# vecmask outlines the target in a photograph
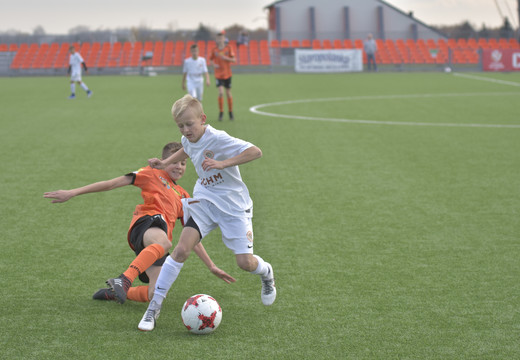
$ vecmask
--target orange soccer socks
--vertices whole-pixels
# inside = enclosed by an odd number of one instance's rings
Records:
[[[152,265],[159,259],[164,255],[164,249],[161,245],[157,244],[152,244],[141,251],[138,256],[134,259],[128,268],[123,274],[132,282],[142,273]]]
[[[227,100],[228,105],[228,109],[230,113],[233,111],[233,99],[232,97],[228,97]]]
[[[133,287],[129,288],[127,295],[127,299],[138,302],[149,302],[148,292],[149,286],[135,286],[137,287]]]
[[[218,99],[219,112],[222,113],[223,111],[224,104],[224,100],[222,96],[219,96]]]

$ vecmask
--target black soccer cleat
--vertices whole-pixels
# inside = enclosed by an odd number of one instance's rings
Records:
[[[95,300],[100,300],[115,301],[115,295],[113,291],[111,289],[107,288],[101,288],[103,289],[99,289],[96,293],[95,292],[92,298]]]
[[[121,304],[125,302],[127,297],[127,293],[131,285],[131,281],[122,273],[119,277],[106,280],[107,284],[114,293],[115,297],[115,300]]]
[[[220,112],[218,117],[218,121],[222,121],[223,119],[223,112]]]
[[[234,120],[234,116],[232,111],[230,111],[229,114],[229,118],[231,121]]]

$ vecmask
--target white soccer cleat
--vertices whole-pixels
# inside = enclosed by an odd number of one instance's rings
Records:
[[[157,305],[155,301],[152,301],[149,305],[138,326],[138,329],[142,331],[151,331],[155,328],[156,320],[159,316],[161,307]]]
[[[269,271],[267,276],[261,278],[262,284],[262,288],[261,295],[262,303],[267,306],[273,304],[276,298],[276,289],[275,284],[274,273],[271,265],[268,263]]]

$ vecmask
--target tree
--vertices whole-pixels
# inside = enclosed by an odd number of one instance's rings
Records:
[[[490,32],[487,28],[485,24],[482,24],[482,28],[481,29],[478,33],[478,36],[481,38],[489,38],[490,36]]]
[[[504,20],[504,22],[502,26],[499,30],[499,36],[502,38],[509,38],[513,36],[513,30],[508,18],[509,17],[505,17]]]
[[[207,27],[200,23],[198,28],[194,36],[194,40],[197,41],[201,40],[205,41],[210,40],[213,38],[213,33],[210,28]]]
[[[38,36],[44,36],[46,33],[44,29],[41,25],[39,25],[35,27],[33,31],[33,35]]]

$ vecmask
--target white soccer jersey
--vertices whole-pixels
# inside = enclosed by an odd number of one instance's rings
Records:
[[[206,61],[204,57],[199,57],[195,60],[191,57],[185,59],[183,67],[183,73],[187,73],[187,84],[188,86],[192,85],[196,86],[197,85],[202,85],[204,80],[203,75],[208,72]]]
[[[81,65],[84,61],[84,60],[81,55],[77,52],[73,53],[75,54],[70,54],[69,60],[69,64],[71,67],[71,76],[73,75],[77,75],[81,74]]]
[[[211,125],[206,125],[205,132],[198,142],[192,143],[183,136],[181,140],[184,150],[190,158],[194,165],[199,178],[195,185],[193,193],[193,199],[205,199],[211,202],[221,210],[226,213],[236,216],[244,216],[248,217],[252,216],[251,208],[253,204],[246,185],[242,180],[238,165],[222,169],[212,169],[205,172],[202,168],[202,161],[207,157],[220,161],[231,158],[238,155],[254,145],[243,140],[235,138],[229,135],[224,131],[214,129]]]

